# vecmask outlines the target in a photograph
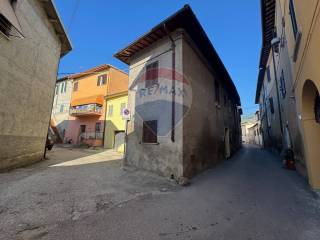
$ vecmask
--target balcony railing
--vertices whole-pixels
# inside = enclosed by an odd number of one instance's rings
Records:
[[[99,140],[103,139],[103,132],[83,132],[85,133],[80,133],[79,138],[80,142],[87,140]]]
[[[102,106],[95,104],[91,104],[87,105],[84,105],[72,107],[70,109],[70,115],[77,116],[92,115],[96,115],[101,116],[102,114]]]

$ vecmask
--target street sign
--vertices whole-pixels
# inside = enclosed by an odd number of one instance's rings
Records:
[[[128,108],[124,108],[122,112],[122,119],[125,120],[130,120],[130,110]]]

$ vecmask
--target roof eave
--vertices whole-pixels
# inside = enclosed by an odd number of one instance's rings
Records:
[[[59,15],[56,7],[53,1],[54,0],[42,0],[39,2],[41,2],[45,11],[46,12],[50,22],[51,22],[54,27],[55,31],[59,38],[61,42],[61,50],[60,57],[64,56],[72,50],[72,44],[68,36],[63,24]]]
[[[260,1],[261,13],[262,35],[262,40],[263,42],[260,55],[259,66],[259,72],[257,84],[255,103],[259,103],[260,94],[265,70],[266,64],[268,60],[269,55],[271,48],[270,31],[270,27],[271,29],[274,27],[275,15],[275,11],[276,1],[274,0],[269,0],[267,9],[267,2],[266,0],[262,0]],[[271,19],[266,16],[267,11],[271,15]]]
[[[151,45],[151,44],[167,35],[167,30],[171,32],[176,29],[170,29],[169,25],[177,27],[179,24],[179,17],[186,17],[180,14],[190,14],[189,18],[194,19],[194,24],[196,24],[199,32],[201,36],[198,37],[202,39],[198,41],[205,42],[208,47],[212,49],[212,53],[206,54],[205,55],[210,58],[213,57],[218,64],[219,71],[226,80],[228,85],[231,89],[235,99],[237,105],[241,105],[240,97],[232,80],[222,61],[216,51],[206,33],[194,14],[190,6],[186,4],[184,7],[154,27],[148,32],[134,41],[114,55],[114,57],[127,64],[130,64],[130,58],[137,52]],[[140,43],[148,39],[152,34],[159,35],[157,39],[139,50],[133,50],[133,48],[139,49],[140,47],[135,44],[140,45]],[[161,31],[166,32],[162,37]],[[172,22],[172,20],[176,20],[176,23]],[[192,32],[193,30],[189,30]]]

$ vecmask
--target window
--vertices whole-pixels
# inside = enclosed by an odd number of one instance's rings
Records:
[[[279,53],[279,44],[276,44],[274,47],[274,51],[275,53]],[[272,37],[276,38],[278,36],[277,32],[277,29],[275,26],[274,31],[273,35],[275,35]]]
[[[108,111],[108,115],[110,118],[113,114],[113,105],[109,105]]]
[[[64,87],[64,94],[66,92],[67,84],[67,82],[65,82]]]
[[[95,128],[95,132],[100,132],[101,130],[101,122],[96,122]]]
[[[320,123],[320,98],[319,93],[317,93],[315,101],[315,119],[317,123]]]
[[[286,96],[286,86],[285,81],[284,74],[283,70],[282,70],[280,78],[280,90],[283,100]]]
[[[80,133],[85,133],[86,131],[86,125],[80,125]]]
[[[215,83],[215,99],[216,103],[220,104],[220,86],[218,82],[216,80]]]
[[[153,120],[149,121],[144,121],[143,124],[143,140],[142,138],[143,143],[157,143],[157,120]]]
[[[120,115],[122,115],[123,111],[126,107],[126,103],[121,103],[120,110]]]
[[[59,93],[59,84],[57,84],[56,87],[55,94],[58,95]]]
[[[14,5],[16,4],[16,0],[1,0],[0,13],[0,32],[1,32],[8,37],[12,36],[19,37],[23,37],[21,27],[14,11]]]
[[[107,75],[106,74],[98,76],[97,85],[97,86],[101,86],[106,84],[107,79]]]
[[[60,113],[64,112],[64,105],[62,103],[60,106]]]
[[[298,27],[296,17],[294,4],[293,0],[290,0],[289,3],[289,11],[291,19],[292,26],[294,37],[297,41],[298,33]]]
[[[65,87],[65,82],[62,82],[61,85],[61,93],[64,93]]]
[[[145,88],[149,88],[157,84],[158,84],[158,74],[159,62],[157,61],[146,66],[146,75],[145,84]]]
[[[78,82],[74,82],[73,89],[74,92],[78,91]]]
[[[271,75],[270,68],[268,65],[266,69],[267,77],[268,82],[272,81],[271,80]]]
[[[274,113],[274,105],[273,98],[271,97],[269,98],[270,110],[273,115]]]
[[[224,106],[228,105],[227,104],[227,97],[224,93]]]

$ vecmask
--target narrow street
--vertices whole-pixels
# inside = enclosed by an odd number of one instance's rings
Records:
[[[280,160],[273,154],[252,146],[246,146],[231,159],[205,172],[192,180],[192,184],[188,187],[182,188],[166,180],[147,173],[120,169],[120,155],[110,151],[105,152],[86,150],[55,149],[49,155],[49,160],[31,167],[0,174],[0,239],[73,239],[77,240],[88,239],[165,239],[205,239],[272,240],[319,239],[320,209],[320,202],[316,194],[309,190],[307,183],[295,172],[282,169]],[[66,154],[65,158],[60,154]]]

